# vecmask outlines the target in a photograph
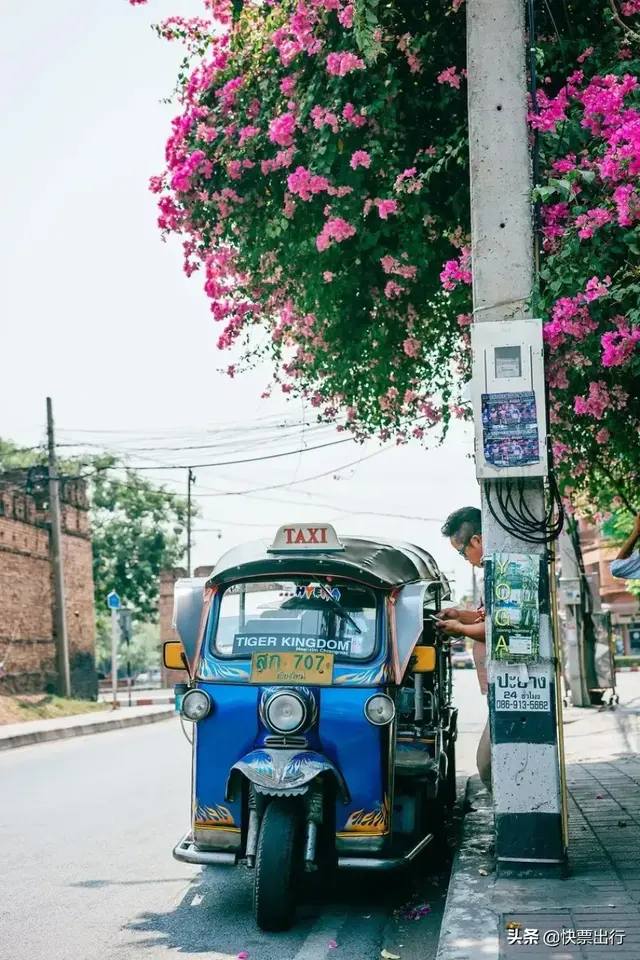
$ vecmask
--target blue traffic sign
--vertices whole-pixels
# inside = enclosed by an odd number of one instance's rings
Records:
[[[121,606],[121,602],[119,596],[115,591],[111,591],[107,597],[107,604],[110,609],[115,610],[119,610]]]

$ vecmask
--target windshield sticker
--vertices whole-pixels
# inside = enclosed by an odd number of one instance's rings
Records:
[[[329,600],[329,593],[334,601],[339,602],[341,597],[341,593],[339,589],[334,587],[329,591],[329,588],[323,588],[316,584],[310,584],[308,585],[298,585],[296,589],[296,597],[300,598]]]
[[[357,635],[351,638],[351,655],[354,656],[362,655],[364,652],[364,640],[362,635]]]
[[[348,639],[343,640],[329,639],[314,635],[235,634],[233,645],[233,654],[240,655],[252,653],[260,649],[267,649],[277,651],[295,651],[299,650],[312,652],[319,651],[333,652],[341,654],[350,655],[353,650],[353,641]]]

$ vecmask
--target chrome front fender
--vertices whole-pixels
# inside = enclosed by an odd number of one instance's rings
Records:
[[[240,780],[245,777],[253,784],[257,792],[273,796],[292,796],[304,794],[307,790],[309,783],[323,773],[330,773],[334,779],[343,803],[349,804],[350,796],[346,783],[341,773],[333,763],[321,754],[316,752],[282,748],[275,749],[259,748],[246,755],[232,767],[226,786],[226,798],[228,802],[235,797]]]

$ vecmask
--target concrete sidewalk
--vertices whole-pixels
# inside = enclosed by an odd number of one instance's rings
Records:
[[[30,721],[0,726],[0,751],[48,741],[110,731],[165,720],[177,715],[173,707],[165,705],[122,707],[114,711],[105,711],[60,718]]]
[[[631,696],[616,709],[568,711],[565,727],[569,821],[569,848],[571,872],[569,879],[521,879],[497,878],[489,848],[493,841],[493,818],[489,798],[476,776],[469,781],[468,796],[472,809],[466,816],[461,846],[455,858],[436,960],[543,960],[607,960],[640,957],[640,700]]]

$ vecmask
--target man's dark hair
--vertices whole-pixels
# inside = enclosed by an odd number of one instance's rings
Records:
[[[478,508],[469,506],[460,508],[449,515],[442,528],[442,534],[446,537],[453,538],[459,542],[467,544],[473,536],[480,535],[482,531],[481,520],[481,512]]]

